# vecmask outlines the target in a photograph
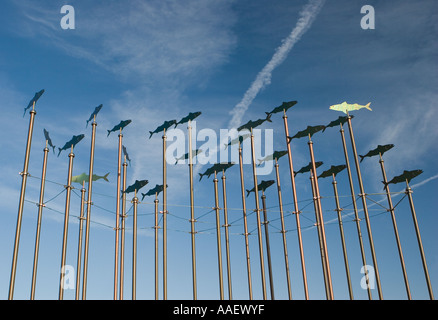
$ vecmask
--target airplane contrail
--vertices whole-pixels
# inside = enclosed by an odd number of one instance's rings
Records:
[[[325,0],[310,0],[299,13],[300,17],[296,25],[288,37],[282,41],[282,45],[277,48],[275,53],[266,66],[260,71],[248,90],[247,90],[242,99],[230,112],[233,116],[229,124],[229,128],[235,128],[239,126],[242,118],[249,106],[261,90],[271,83],[272,72],[285,60],[288,54],[293,47],[301,38],[305,32],[309,29],[325,2]]]

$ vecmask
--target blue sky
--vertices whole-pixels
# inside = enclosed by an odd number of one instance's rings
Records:
[[[7,300],[21,178],[29,115],[22,117],[24,108],[37,90],[46,89],[37,105],[28,181],[21,236],[15,292],[15,299],[29,299],[38,201],[44,141],[43,128],[48,130],[55,145],[60,148],[74,135],[84,133],[86,138],[75,147],[74,174],[88,173],[91,127],[85,128],[85,122],[96,106],[104,104],[97,118],[95,173],[101,175],[109,172],[109,183],[100,181],[93,184],[92,227],[90,237],[89,275],[87,297],[91,299],[112,299],[117,161],[117,135],[106,132],[122,120],[134,120],[122,133],[133,164],[128,169],[128,186],[136,180],[149,179],[143,192],[162,182],[161,134],[149,139],[149,133],[166,120],[179,119],[194,111],[203,111],[196,124],[198,132],[203,129],[228,129],[235,108],[261,72],[294,29],[307,1],[184,1],[106,1],[6,1],[2,4],[0,35],[0,83],[3,138],[0,159],[3,177],[0,181],[0,200],[2,204],[0,298]],[[359,155],[381,144],[393,143],[396,147],[384,155],[388,179],[406,170],[421,169],[425,172],[412,181],[413,195],[433,288],[438,287],[438,253],[436,245],[436,216],[433,211],[438,204],[434,192],[438,188],[436,162],[437,119],[437,4],[433,1],[338,1],[324,2],[309,26],[272,72],[269,79],[241,115],[241,124],[264,117],[265,113],[285,101],[297,100],[298,104],[288,111],[290,133],[294,134],[310,125],[325,125],[342,114],[328,110],[329,106],[346,101],[364,104],[371,102],[372,112],[361,110],[354,113],[353,126]],[[188,169],[186,165],[168,166],[168,299],[192,299]],[[63,193],[47,203],[43,216],[36,299],[57,299],[65,198]],[[384,299],[406,299],[404,285],[390,216],[368,201]],[[227,170],[228,214],[232,223],[230,240],[233,298],[248,299],[239,174],[238,167]],[[314,212],[308,173],[296,176],[298,199],[302,208],[303,241],[311,299],[325,299]],[[199,218],[196,240],[199,299],[219,299],[214,212]],[[139,208],[137,299],[154,299],[154,274],[153,199],[146,198]],[[335,299],[349,299],[330,179],[320,179],[320,186]],[[405,197],[395,209],[413,299],[427,299],[428,295],[408,203]],[[295,222],[287,161],[285,156],[279,162],[285,212],[293,299],[304,299]],[[341,172],[338,181],[355,299],[368,299],[360,285],[362,263],[355,225],[352,221],[347,174]],[[287,299],[277,196],[275,186],[266,191],[269,210],[271,244],[276,298]],[[313,137],[316,160],[325,162],[318,173],[344,161],[338,129],[331,128]],[[67,151],[59,156],[49,154],[45,200],[50,200],[62,191],[67,178]],[[79,198],[72,194],[66,263],[76,267],[78,230]],[[207,213],[214,205],[212,179],[195,179],[195,217]],[[383,188],[378,157],[363,160],[361,167],[366,193],[381,193]],[[249,218],[251,261],[254,298],[262,299],[255,217],[253,213]],[[273,129],[273,149],[286,150],[281,114],[276,114],[261,129]],[[131,214],[127,221],[125,276],[125,298],[130,299],[132,231]],[[292,141],[295,170],[308,164],[310,158],[306,139]],[[66,3],[75,7],[76,30],[62,30],[60,8]],[[376,29],[361,30],[361,7],[366,4],[375,6]],[[364,220],[361,224],[368,264],[372,264]],[[245,183],[248,190],[253,187],[251,165],[245,165]],[[372,199],[387,205],[384,195],[372,195]],[[254,196],[247,197],[248,210],[254,209]],[[391,192],[404,191],[404,185],[391,185]],[[66,290],[64,299],[74,299],[74,290]],[[204,172],[209,165],[197,165],[194,172]],[[273,172],[258,179],[276,179]],[[160,297],[162,292],[160,252]],[[403,196],[394,195],[396,204]],[[354,177],[356,193],[359,188]]]

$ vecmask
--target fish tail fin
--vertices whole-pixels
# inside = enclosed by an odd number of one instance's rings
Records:
[[[140,201],[143,201],[146,195],[145,193],[141,193],[142,197],[142,200]]]
[[[268,113],[267,114],[266,121],[271,122],[272,122],[271,118],[272,114]]]
[[[108,134],[107,133],[107,137],[110,135],[111,131],[109,130],[107,130]]]
[[[389,183],[385,183],[385,181],[381,181],[382,183],[383,185],[384,183],[384,187],[383,190],[385,190],[388,184]]]
[[[89,121],[88,119],[86,122],[86,129],[88,127]]]
[[[247,189],[246,188],[247,196],[248,197],[251,191]]]
[[[259,159],[258,162],[259,160],[258,166],[262,166],[261,165],[263,162],[264,161]]]
[[[268,117],[272,114],[269,112],[265,112],[265,113],[267,116]]]
[[[360,159],[361,157],[360,163],[364,160],[365,156],[359,155]]]
[[[225,147],[224,151],[225,150],[228,148],[228,144],[226,143],[224,143]]]
[[[107,173],[107,174],[103,176],[103,179],[108,182],[109,182],[108,177],[109,173]]]
[[[199,173],[200,177],[199,181],[201,181],[203,176],[203,174]]]
[[[58,148],[59,152],[58,153],[58,158],[62,150],[61,148]]]
[[[370,107],[371,102],[369,102],[366,106],[365,104],[365,108],[369,110],[369,111],[373,111],[372,110]]]
[[[149,131],[150,135],[149,139],[152,137],[153,133],[152,131]]]
[[[298,172],[294,171],[294,177],[296,177],[297,173]]]

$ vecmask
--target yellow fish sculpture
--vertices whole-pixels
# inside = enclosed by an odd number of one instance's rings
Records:
[[[364,108],[369,109],[367,110],[371,111],[373,110],[369,107],[371,103],[368,103],[367,105],[351,104],[346,103],[348,102],[344,102],[341,104],[333,105],[329,107],[329,109],[337,111],[341,111],[347,114],[347,111],[351,111],[358,110]]]

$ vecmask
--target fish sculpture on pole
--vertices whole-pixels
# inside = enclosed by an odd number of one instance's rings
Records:
[[[226,149],[231,146],[239,143],[242,144],[244,140],[250,137],[252,135],[249,133],[245,134],[241,134],[239,131],[239,136],[236,138],[232,140],[227,144],[224,144]]]
[[[274,159],[278,159],[277,160],[282,157],[288,153],[287,149],[286,151],[275,151],[274,153],[263,158],[258,160],[259,162],[258,166],[259,165],[260,167],[262,163],[266,161],[273,161]]]
[[[43,129],[44,134],[45,138],[48,143],[49,146],[52,147],[54,154],[55,152],[55,147],[57,146],[54,146],[51,139],[49,135],[49,132],[45,129]]]
[[[312,164],[311,162],[306,166],[301,168],[300,170],[296,172],[294,170],[294,175],[295,177],[298,173],[302,173],[309,172],[312,170]],[[315,164],[316,168],[321,167],[319,166],[323,165],[323,162],[315,162]]]
[[[370,111],[372,111],[372,109],[370,107],[371,102],[366,105],[360,105],[356,103],[354,104],[348,104],[347,102],[343,102],[343,103],[335,105],[330,106],[329,109],[331,110],[344,112],[346,115],[350,111],[361,110],[359,109],[365,108]]]
[[[382,155],[394,147],[394,144],[388,144],[386,145],[378,145],[376,149],[371,150],[365,155],[364,156],[360,155],[358,156],[361,158],[360,162],[362,162],[363,161],[365,157],[370,157],[380,155],[378,154]]]
[[[126,193],[130,193],[136,191],[138,191],[146,185],[147,185],[149,181],[147,180],[136,180],[135,183],[130,186],[124,191],[122,192]]]
[[[340,116],[338,119],[331,122],[326,126],[325,127],[322,131],[323,133],[326,129],[327,128],[339,126],[344,124],[348,121],[347,116]],[[353,114],[352,116],[351,114],[351,118],[354,118]]]
[[[72,182],[76,183],[81,184],[84,182],[88,182],[89,180],[89,175],[85,173],[82,173],[82,174],[75,176],[72,177]],[[108,173],[103,176],[98,176],[100,175],[93,174],[92,181],[96,181],[102,179],[106,181],[107,182],[109,182],[108,177],[109,173]]]
[[[306,137],[310,136],[311,137],[316,133],[324,129],[326,127],[322,125],[317,125],[319,126],[308,126],[305,130],[301,131],[300,131],[295,135],[291,137],[289,135],[288,138],[287,136],[289,144],[292,139]]]
[[[83,134],[79,134],[81,135],[73,136],[71,140],[66,143],[65,144],[62,148],[58,148],[59,151],[58,156],[58,158],[60,154],[63,150],[67,150],[71,148],[72,146],[73,148],[86,136]]]
[[[232,162],[229,162],[231,163],[217,163],[213,165],[213,166],[209,168],[203,173],[199,173],[200,177],[200,180],[198,181],[201,181],[202,177],[205,176],[208,178],[213,174],[216,172],[225,171],[236,163]]]
[[[126,147],[123,145],[122,144],[122,148],[124,156],[125,156],[127,161],[129,161],[130,166],[131,164],[131,160],[127,151]]]
[[[95,108],[95,109],[86,122],[86,129],[88,126],[89,122],[93,120],[97,115],[102,108],[103,106],[102,104]]]
[[[183,118],[179,121],[175,123],[175,127],[173,128],[176,128],[179,124],[183,124],[193,120],[198,117],[203,113],[199,112],[190,112],[187,116]]]
[[[169,121],[165,121],[162,125],[158,127],[153,131],[149,131],[150,135],[149,139],[151,138],[154,133],[164,132],[171,127],[171,126],[176,124],[178,122],[175,120],[171,120]]]
[[[36,93],[35,93],[34,97],[30,100],[26,108],[24,108],[24,112],[23,117],[25,116],[27,110],[34,107],[36,104],[36,103],[40,98],[45,91],[44,89],[40,91]]]
[[[276,182],[273,180],[267,180],[269,181],[261,180],[263,181],[259,184],[257,186],[258,191],[263,191],[263,192],[269,187]],[[247,198],[251,192],[255,192],[255,188],[250,189],[252,190],[246,190],[247,194]]]
[[[412,170],[410,171],[404,170],[402,174],[394,177],[389,181],[386,184],[383,180],[382,182],[385,186],[389,184],[395,184],[407,181],[409,184],[411,180],[416,177],[423,173],[423,170]]]
[[[157,195],[157,196],[164,190],[163,185],[158,185],[157,183],[156,186],[148,191],[147,193],[141,193],[142,197],[142,201],[141,199],[142,202],[146,196],[150,196]],[[166,187],[168,187],[167,185]]]
[[[109,136],[111,132],[121,131],[128,125],[133,121],[131,120],[122,120],[118,125],[114,126],[111,130],[107,130],[108,134],[107,133],[107,137]]]
[[[182,156],[178,158],[175,158],[176,162],[175,161],[175,165],[181,160],[185,160],[189,159],[189,152],[187,153]],[[192,150],[192,158],[202,153],[203,151],[202,149],[198,149],[196,150]]]
[[[282,105],[279,106],[275,108],[270,112],[265,112],[268,116],[277,113],[285,111],[283,112],[285,112],[292,107],[297,104],[297,101],[291,101],[289,102],[283,102]]]
[[[261,125],[265,122],[272,122],[271,118],[271,114],[268,114],[266,118],[264,119],[259,119],[255,121],[250,120],[245,124],[236,129],[238,130],[236,131],[241,131],[245,129],[249,131],[252,129]]]
[[[334,175],[336,176],[339,173],[345,169],[346,169],[347,166],[345,165],[341,165],[333,166],[333,164],[330,168],[319,175],[318,178],[325,178]]]

